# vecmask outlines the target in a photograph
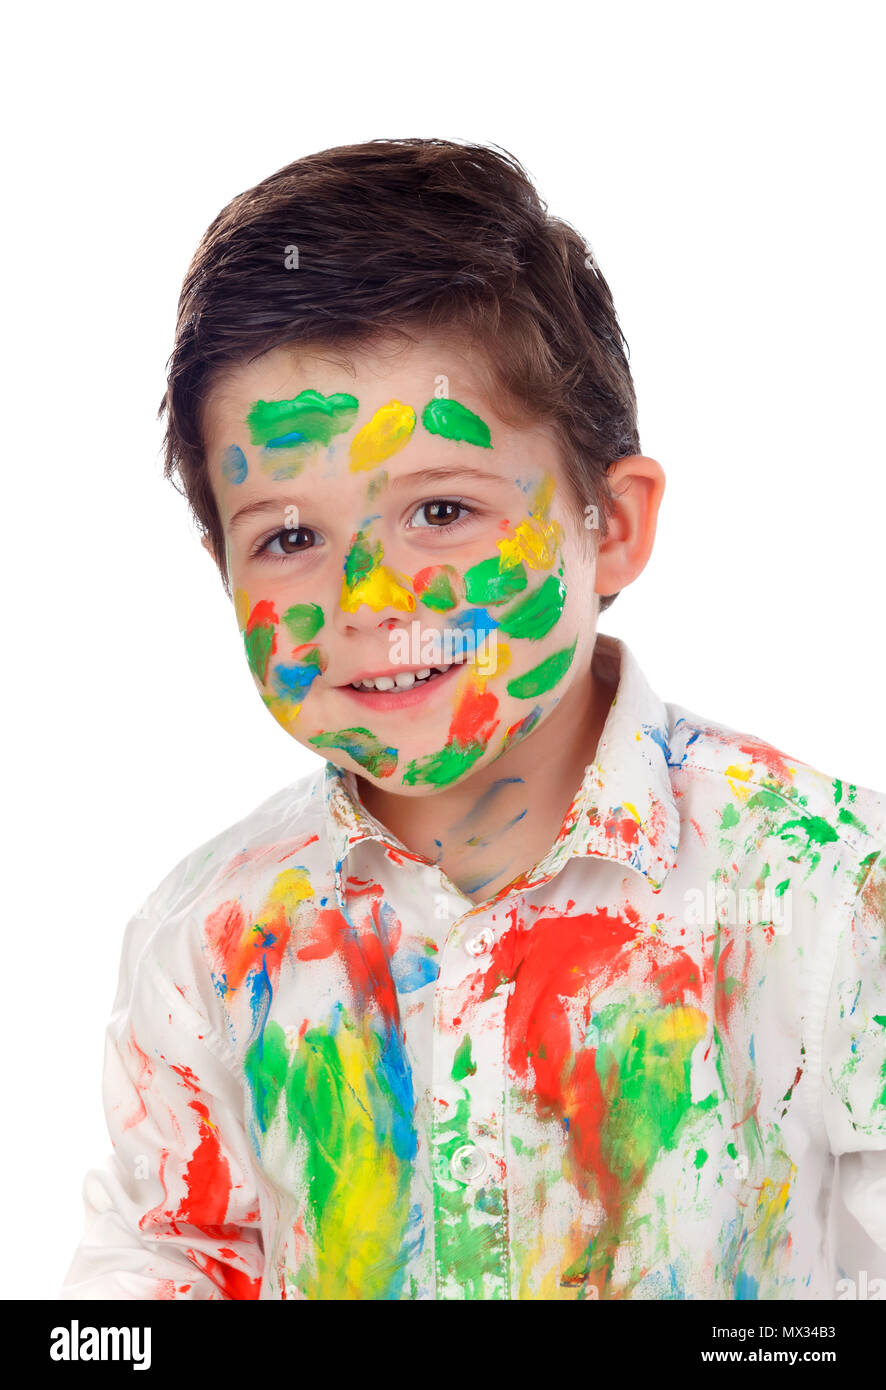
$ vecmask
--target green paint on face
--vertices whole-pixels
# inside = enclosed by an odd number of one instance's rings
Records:
[[[430,432],[452,440],[469,442],[480,447],[492,448],[489,428],[482,419],[457,401],[447,398],[435,398],[426,405],[422,413],[422,424]]]
[[[413,785],[417,782],[429,783],[439,786],[445,786],[454,781],[470,768],[485,751],[487,744],[477,741],[473,741],[466,745],[451,742],[438,752],[410,762],[403,774],[403,782],[408,785]]]
[[[275,630],[273,623],[260,622],[244,632],[244,643],[248,664],[254,675],[262,682],[266,682],[269,660],[274,648]]]
[[[570,666],[573,659],[577,644],[577,638],[570,647],[555,653],[522,676],[512,679],[506,686],[507,692],[517,698],[532,698],[549,689],[561,679]]]
[[[267,402],[260,399],[253,403],[246,420],[252,443],[273,448],[287,448],[305,445],[328,445],[333,437],[350,429],[354,422],[359,403],[353,395],[338,393],[327,396],[310,389],[301,392],[293,399]]]
[[[293,640],[297,645],[310,641],[324,624],[324,618],[322,610],[318,604],[300,604],[291,607],[282,614],[282,621]]]
[[[526,638],[534,640],[544,636],[558,621],[562,613],[566,596],[566,587],[562,580],[552,575],[535,591],[527,595],[504,612],[497,620],[499,629],[513,638]]]
[[[356,535],[345,559],[344,571],[346,587],[351,590],[360,580],[370,573],[374,566],[380,562],[383,553],[380,541],[376,540],[370,550],[365,533],[360,530]]]
[[[455,607],[463,595],[463,583],[457,570],[451,564],[441,566],[431,566],[417,573],[413,578],[413,588],[416,596],[422,604],[433,611],[440,612],[448,611]]]
[[[310,743],[319,748],[335,748],[345,752],[371,775],[381,778],[390,776],[397,767],[397,749],[382,744],[374,734],[362,727],[354,727],[331,733],[322,733],[309,739]]]
[[[371,475],[367,488],[367,500],[370,501],[387,486],[388,480],[388,474],[384,469]]]
[[[527,586],[527,574],[522,562],[502,568],[501,555],[480,562],[467,570],[465,574],[465,591],[468,602],[481,605],[503,603]]]

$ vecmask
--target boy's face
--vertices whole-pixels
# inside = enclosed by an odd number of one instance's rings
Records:
[[[510,426],[500,419],[463,354],[432,339],[393,354],[367,351],[353,355],[355,375],[329,360],[278,349],[230,375],[208,401],[204,418],[208,464],[226,538],[228,573],[247,658],[261,696],[274,717],[300,743],[388,791],[422,796],[465,780],[552,717],[569,718],[572,707],[583,708],[595,635],[593,536],[569,505],[558,448],[547,428]],[[381,689],[360,682],[381,677]]]

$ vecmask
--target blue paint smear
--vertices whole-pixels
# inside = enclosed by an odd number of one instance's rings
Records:
[[[268,441],[264,448],[271,449],[290,448],[305,441],[306,436],[302,432],[294,431],[275,438]]]
[[[399,1034],[393,1028],[387,1028],[377,1078],[382,1096],[373,1095],[375,1112],[374,1116],[376,1133],[380,1143],[385,1144],[389,1130],[395,1154],[400,1160],[411,1161],[417,1153],[417,1133],[413,1122],[414,1098],[411,1073]]]
[[[447,625],[447,630],[461,634],[472,635],[476,638],[496,629],[499,625],[495,618],[485,608],[477,607],[468,610],[454,618]]]
[[[439,972],[439,961],[417,953],[400,951],[393,956],[390,963],[392,979],[400,993],[409,993],[422,988],[427,984],[437,979]]]
[[[744,1271],[737,1275],[734,1283],[735,1299],[749,1301],[758,1299],[758,1281]]]
[[[295,665],[291,666],[279,665],[274,669],[273,677],[277,692],[282,696],[298,700],[304,698],[313,682],[321,673],[319,667],[312,665]]]
[[[243,450],[238,445],[232,445],[225,452],[222,459],[222,471],[225,478],[233,484],[238,485],[244,481],[248,472],[248,464]]]
[[[669,746],[665,732],[659,726],[643,725],[643,732],[652,739],[661,749],[664,754],[666,762],[670,763],[670,751]]]

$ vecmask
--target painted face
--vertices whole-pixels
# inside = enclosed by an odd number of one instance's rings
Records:
[[[354,374],[328,360],[276,350],[232,375],[207,403],[205,425],[209,467],[225,531],[229,576],[246,657],[264,703],[283,728],[306,747],[390,790],[419,795],[454,785],[507,752],[549,718],[569,718],[570,693],[587,684],[594,629],[590,618],[596,564],[587,533],[569,510],[557,444],[544,427],[518,427],[500,420],[461,354],[426,341],[391,359],[370,352],[354,356]]]

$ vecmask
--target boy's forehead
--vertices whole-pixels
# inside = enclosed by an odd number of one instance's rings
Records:
[[[208,444],[225,445],[219,434],[229,435],[232,429],[248,436],[248,420],[257,403],[295,401],[303,392],[312,391],[327,398],[349,396],[358,402],[355,424],[365,423],[377,409],[393,397],[412,407],[418,415],[433,397],[457,398],[491,425],[495,416],[494,388],[490,387],[486,374],[451,347],[420,343],[395,353],[362,351],[348,354],[348,365],[331,355],[273,349],[254,362],[228,369],[210,393],[204,413]]]
[[[325,409],[330,401],[340,417],[325,447],[322,440],[301,459],[292,474],[304,485],[331,472],[354,473],[354,461],[348,467],[348,448],[341,449],[339,439],[351,441],[356,433],[396,429],[398,412],[407,443],[374,464],[371,450],[356,474],[380,486],[394,485],[398,477],[423,469],[439,470],[441,485],[447,470],[470,469],[476,481],[505,479],[514,485],[516,467],[556,470],[556,459],[547,430],[539,426],[517,426],[497,416],[487,377],[451,348],[421,344],[395,354],[350,354],[353,369],[322,355],[311,356],[275,349],[256,361],[226,373],[209,397],[204,415],[205,440],[211,477],[217,487],[240,498],[260,484],[285,480],[285,452],[278,452],[283,467],[275,469],[273,451],[257,440],[256,423],[279,414],[283,442],[304,403],[310,405],[316,393]],[[226,463],[232,449],[243,451],[243,464],[232,474]]]

